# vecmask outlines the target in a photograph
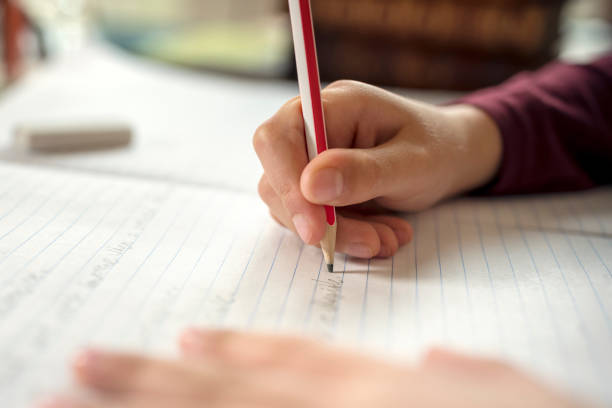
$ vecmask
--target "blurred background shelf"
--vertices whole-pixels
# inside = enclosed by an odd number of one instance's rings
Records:
[[[612,47],[612,1],[604,0],[312,0],[322,78],[326,82],[346,78],[366,81],[380,85],[411,88],[469,90],[495,84],[522,70],[536,68],[557,57],[573,61],[585,61]],[[106,41],[137,55],[167,63],[195,69],[253,77],[294,79],[295,73],[285,0],[2,0],[2,62],[0,84],[7,84],[44,59],[77,52],[92,41]]]

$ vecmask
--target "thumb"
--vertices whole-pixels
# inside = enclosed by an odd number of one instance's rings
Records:
[[[362,203],[378,197],[383,197],[399,191],[406,182],[405,177],[408,164],[405,150],[393,140],[380,146],[369,149],[332,149],[323,153],[309,163],[302,173],[301,180],[301,187],[302,193],[307,200],[315,204],[322,204],[338,206],[345,206]]]

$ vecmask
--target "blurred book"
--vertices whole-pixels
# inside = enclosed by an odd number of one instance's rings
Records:
[[[556,56],[563,0],[312,0],[323,80],[332,80],[346,77],[388,85],[435,88],[471,89],[498,83],[518,71],[537,67]]]
[[[244,75],[269,77],[286,76],[290,71],[292,65],[290,27],[286,15],[281,11],[277,0],[255,0],[248,2],[233,0],[218,1],[168,0],[156,0],[149,2],[125,2],[114,0],[106,0],[100,8],[98,19],[103,35],[112,42],[130,51],[160,60],[189,67],[206,69]]]
[[[382,85],[418,88],[467,90],[500,83],[518,71],[537,66],[537,64],[528,65],[521,61],[497,58],[488,58],[475,53],[452,51],[439,52],[422,48],[405,48],[392,44],[381,44],[374,40],[343,38],[329,38],[320,42],[318,48],[321,76],[325,81],[346,78]]]
[[[164,61],[194,68],[201,68],[238,74],[267,77],[284,76],[290,71],[291,63],[290,57],[291,47],[286,17],[282,16],[272,16],[246,21],[216,21],[164,29],[141,30],[135,33],[130,27],[119,27],[115,25],[103,25],[105,36],[113,42],[131,51]]]

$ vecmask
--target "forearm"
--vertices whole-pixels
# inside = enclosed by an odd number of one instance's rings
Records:
[[[487,194],[508,194],[576,190],[612,182],[612,71],[612,55],[589,65],[581,66],[556,63],[532,74],[522,74],[498,87],[485,90],[463,98],[458,102],[476,107],[493,119],[501,135],[502,153],[497,172],[479,192]],[[467,188],[479,186],[473,184]]]
[[[502,158],[502,138],[497,125],[491,117],[483,111],[470,105],[453,105],[444,108],[444,112],[450,124],[452,134],[456,144],[453,156],[448,162],[453,166],[448,172],[452,180],[446,196],[449,197],[479,188],[490,182],[498,172]]]

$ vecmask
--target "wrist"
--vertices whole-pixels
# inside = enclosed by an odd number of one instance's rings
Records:
[[[452,135],[454,142],[452,157],[449,161],[453,167],[450,171],[452,178],[450,185],[450,190],[447,195],[451,196],[474,190],[487,184],[495,177],[501,164],[503,149],[501,133],[495,121],[485,112],[471,105],[454,105],[443,108],[449,121]]]

